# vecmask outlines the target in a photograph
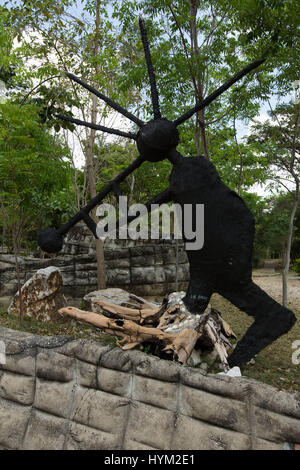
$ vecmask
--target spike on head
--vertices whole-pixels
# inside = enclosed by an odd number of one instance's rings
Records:
[[[154,115],[154,119],[160,119],[161,117],[158,92],[157,87],[154,69],[153,66],[151,56],[147,35],[147,33],[144,21],[141,15],[139,17],[139,24],[141,36],[142,41],[144,50],[145,58],[147,66],[149,80],[150,84],[152,104],[153,108]]]

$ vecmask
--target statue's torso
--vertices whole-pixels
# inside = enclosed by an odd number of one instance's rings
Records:
[[[222,266],[229,269],[233,265],[239,272],[251,270],[252,249],[254,233],[254,219],[251,212],[240,197],[223,183],[213,164],[203,157],[186,158],[182,157],[175,162],[170,177],[170,185],[173,201],[181,205],[183,216],[187,209],[184,204],[193,205],[192,222],[195,228],[196,204],[204,204],[204,244],[202,250],[187,250],[191,268],[205,264],[218,266],[218,270]],[[187,241],[184,235],[184,225],[182,228],[183,238]]]

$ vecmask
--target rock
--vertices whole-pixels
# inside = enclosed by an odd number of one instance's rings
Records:
[[[249,365],[254,365],[255,363],[255,359],[253,358],[246,364]]]
[[[4,297],[0,297],[0,310],[5,311],[6,311],[8,307],[10,304],[11,300],[11,296],[2,296]]]
[[[196,350],[194,349],[191,354],[188,360],[187,365],[190,367],[195,367],[200,364],[201,364],[200,368],[202,366],[201,361],[201,357],[200,353]]]
[[[59,317],[58,310],[66,305],[66,300],[63,294],[63,282],[60,270],[56,267],[51,266],[46,268],[38,270],[22,287],[21,291],[23,300],[23,315],[29,317],[35,318],[41,321],[57,320]],[[8,309],[8,313],[18,315],[20,302],[19,293],[17,291]]]
[[[100,300],[112,303],[120,306],[132,308],[147,308],[147,306],[151,307],[160,305],[153,302],[146,301],[146,300],[122,289],[118,288],[108,288],[102,290],[94,291],[84,296],[84,300],[86,304],[86,308],[91,311],[96,312],[101,311],[101,308],[99,311],[99,305],[97,305],[97,300],[101,299]]]
[[[241,371],[239,367],[237,366],[236,366],[232,368],[225,373],[225,372],[218,373],[218,375],[225,375],[231,377],[242,377]]]
[[[218,355],[217,351],[214,349],[213,351],[205,352],[204,353],[202,356],[202,358],[208,366],[212,366],[219,356]]]
[[[104,251],[107,279],[107,287],[116,288],[122,288],[142,296],[162,296],[174,290],[186,290],[189,278],[189,266],[182,239],[178,240],[179,244],[178,265],[176,271],[176,240],[112,240],[106,239],[104,243]],[[97,267],[94,242],[94,238],[85,225],[76,227],[65,239],[63,248],[59,255],[54,258],[19,257],[21,284],[25,283],[37,270],[52,266],[60,268],[63,279],[65,295],[73,299],[80,299],[90,292],[97,289]],[[2,298],[7,297],[11,298],[18,289],[14,256],[10,254],[1,254],[0,259],[0,304]],[[6,309],[9,304],[4,298],[5,304],[1,306]],[[37,252],[35,256],[40,256]]]

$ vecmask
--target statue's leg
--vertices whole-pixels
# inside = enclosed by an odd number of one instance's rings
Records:
[[[183,299],[183,301],[186,306],[191,313],[200,313],[204,312],[210,300],[212,293],[214,292],[211,284],[205,279],[201,279],[203,278],[198,276],[196,277],[191,275],[189,285],[187,290],[186,295]]]
[[[251,359],[255,355],[282,335],[286,333],[291,329],[295,322],[296,318],[293,312],[279,304],[253,282],[252,281],[243,286],[240,286],[234,290],[218,290],[219,293],[237,307],[249,315],[254,317],[254,322],[246,332],[242,339],[238,342],[234,351],[229,358],[228,362],[230,367],[243,365]]]

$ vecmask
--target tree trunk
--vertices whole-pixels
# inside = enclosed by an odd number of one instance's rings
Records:
[[[7,243],[5,243],[5,239],[6,235],[5,230],[4,213],[4,205],[1,199],[1,210],[3,223],[2,228],[2,253],[4,253],[4,246],[8,247],[7,246]]]
[[[199,65],[200,59],[200,54],[198,42],[197,31],[197,22],[198,0],[190,0],[191,24],[191,44],[192,52],[195,57],[195,64],[194,68],[195,72],[195,77],[194,81],[195,89],[196,100],[200,102],[204,99],[203,94],[203,86],[201,80],[201,73]],[[210,159],[207,143],[205,124],[205,110],[203,109],[197,113],[196,121],[195,138],[195,142],[198,154],[201,154],[201,147],[205,158]],[[202,146],[200,147],[200,137]]]
[[[95,141],[95,130],[91,129],[88,140],[88,144],[86,154],[86,158],[89,186],[91,199],[95,197],[97,193],[96,188],[96,180],[94,164],[93,160],[94,156],[93,150]],[[106,278],[105,265],[103,244],[101,240],[95,239],[96,252],[97,262],[97,268],[98,288],[103,290],[106,286]],[[91,122],[96,124],[97,116],[97,98],[93,96],[92,101]],[[96,214],[96,209],[94,209],[91,214],[93,219],[96,223],[98,222]]]
[[[200,131],[200,127],[198,123],[198,118],[196,118],[195,135],[195,143],[198,157],[199,156],[200,156],[202,152],[201,149],[201,142]]]
[[[86,155],[86,159],[88,178],[91,199],[95,197],[97,193],[96,188],[96,180],[94,160],[94,147],[96,131],[92,128],[88,135],[88,141]],[[97,268],[98,288],[103,290],[106,286],[106,274],[105,265],[103,244],[101,240],[95,239],[97,263]],[[98,54],[98,37],[100,22],[100,0],[97,0],[96,9],[96,29],[94,50],[93,52],[95,56]],[[91,122],[96,125],[97,119],[97,96],[92,95]],[[97,224],[98,221],[96,215],[96,208],[92,212],[92,217]]]
[[[203,153],[204,157],[210,160],[210,157],[208,149],[206,132],[206,128],[204,118],[205,120],[204,111],[205,110],[201,110],[200,113],[200,123],[199,121],[201,139],[202,143]]]
[[[12,229],[13,241],[13,247],[15,260],[15,264],[17,277],[18,289],[18,293],[20,301],[19,306],[19,311],[20,327],[23,328],[23,304],[22,289],[22,285],[20,276],[20,272],[18,258],[18,252],[17,239],[16,228],[15,225]]]

